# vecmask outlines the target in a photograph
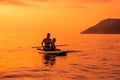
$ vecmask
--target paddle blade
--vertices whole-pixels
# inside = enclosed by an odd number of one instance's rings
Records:
[[[31,47],[34,48],[41,48],[41,46],[37,46],[35,47]]]

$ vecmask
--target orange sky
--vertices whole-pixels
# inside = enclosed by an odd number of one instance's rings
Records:
[[[119,6],[120,0],[0,0],[0,32],[3,33],[8,32],[6,33],[21,32],[21,33],[28,32],[67,32],[65,33],[72,31],[70,32],[74,32],[78,33],[84,29],[85,29],[95,24],[101,20],[108,18],[120,18],[120,4]]]

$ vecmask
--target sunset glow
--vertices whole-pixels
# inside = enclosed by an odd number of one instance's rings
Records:
[[[7,79],[14,80],[120,80],[120,34],[120,0],[0,0],[0,80],[9,80]]]
[[[60,28],[63,31],[67,30],[70,31],[77,31],[78,33],[84,29],[96,24],[98,22],[103,19],[110,18],[120,18],[120,11],[119,0],[61,0],[48,0],[50,1],[44,0],[26,0],[28,1],[20,0],[0,0],[0,20],[1,32],[6,32],[11,31],[9,32],[17,31],[17,33],[19,29],[26,31],[29,27],[29,31],[35,30],[39,31],[43,31],[44,29],[45,33],[49,27],[49,29],[50,32],[55,31],[59,32]]]

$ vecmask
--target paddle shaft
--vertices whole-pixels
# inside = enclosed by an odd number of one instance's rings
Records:
[[[63,45],[56,45],[56,47],[63,46],[68,46],[65,44]],[[34,46],[36,47],[31,47],[34,48],[42,48],[42,46]],[[43,45],[43,47],[44,47],[44,46]]]

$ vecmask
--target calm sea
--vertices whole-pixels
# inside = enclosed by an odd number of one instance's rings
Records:
[[[58,48],[62,50],[74,51],[67,54],[66,56],[53,56],[49,58],[51,59],[46,59],[44,54],[40,54],[38,53],[40,52],[35,49],[31,46],[36,46],[41,43],[39,43],[41,39],[36,40],[38,38],[33,36],[31,40],[30,37],[22,36],[17,37],[13,36],[7,37],[3,37],[6,35],[1,35],[0,46],[0,80],[120,80],[120,35],[118,34],[114,35],[114,34],[107,35],[103,34],[102,35],[98,34],[79,34],[79,35],[63,37],[57,38],[58,44],[63,44],[64,42],[68,45],[66,46],[59,46]],[[77,52],[73,52],[75,51],[79,51]]]

